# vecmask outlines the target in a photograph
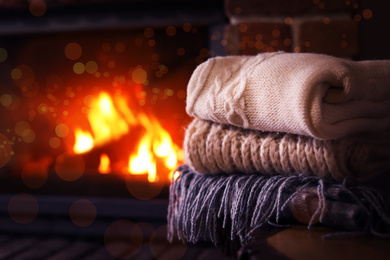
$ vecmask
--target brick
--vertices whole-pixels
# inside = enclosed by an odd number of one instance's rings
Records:
[[[289,25],[285,24],[283,20],[270,20],[266,19],[264,20],[260,20],[228,25],[226,28],[224,37],[226,54],[231,55],[254,55],[263,52],[280,51],[278,50],[291,51],[292,42]]]
[[[343,16],[341,17],[316,17],[310,18],[306,17],[293,20],[292,26],[293,40],[293,50],[300,52],[307,52],[322,53],[342,57],[350,57],[358,54],[358,35],[357,24],[348,16]]]
[[[284,15],[297,15],[304,14],[306,15],[321,14],[333,12],[353,12],[359,7],[358,0],[225,0],[225,13],[229,18],[236,17],[256,16],[261,15],[265,16]]]

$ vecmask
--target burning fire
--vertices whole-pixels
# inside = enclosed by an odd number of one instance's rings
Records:
[[[162,127],[156,118],[142,113],[135,115],[129,107],[125,98],[121,96],[115,96],[113,101],[109,94],[102,92],[99,97],[91,100],[87,116],[91,131],[85,130],[78,128],[75,129],[75,142],[73,148],[73,152],[77,154],[85,153],[110,142],[118,140],[125,135],[129,134],[131,127],[136,127],[141,126],[144,130],[143,134],[139,139],[136,151],[129,151],[128,158],[128,165],[125,169],[126,173],[137,175],[146,174],[149,182],[155,182],[160,180],[156,170],[163,165],[170,172],[167,177],[170,179],[182,156],[182,150],[173,142],[171,137],[167,131]],[[99,173],[106,174],[113,171],[123,172],[123,168],[116,169],[112,169],[111,161],[109,157],[106,153],[102,153],[100,157],[100,163],[98,169]]]
[[[111,172],[111,166],[110,159],[106,153],[102,153],[100,157],[100,163],[98,169],[99,173],[103,174],[107,174]]]
[[[91,134],[82,130],[77,128],[75,131],[75,133],[76,141],[73,149],[75,153],[79,154],[80,153],[84,153],[91,150],[93,148],[94,144],[94,140]]]

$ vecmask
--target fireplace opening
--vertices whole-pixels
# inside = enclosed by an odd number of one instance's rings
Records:
[[[186,23],[180,25],[160,26],[149,26],[124,30],[85,31],[79,32],[14,35],[3,37],[0,45],[8,56],[0,65],[3,82],[0,95],[0,113],[3,121],[0,127],[1,149],[0,169],[4,192],[18,190],[35,193],[79,194],[124,195],[129,192],[134,196],[147,199],[157,196],[161,191],[165,192],[176,167],[184,161],[181,145],[185,126],[189,119],[185,112],[186,85],[193,70],[200,63],[215,54],[209,47],[209,26]]]

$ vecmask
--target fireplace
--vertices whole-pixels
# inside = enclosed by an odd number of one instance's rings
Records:
[[[222,32],[215,31],[211,33],[210,27],[223,22],[222,8],[211,9],[209,18],[204,19],[199,10],[194,10],[190,5],[185,7],[149,1],[149,7],[144,4],[105,4],[86,6],[60,5],[56,2],[33,1],[28,12],[23,8],[3,10],[19,15],[6,15],[14,27],[3,27],[3,36],[0,43],[2,84],[0,96],[0,112],[3,122],[0,127],[1,151],[0,170],[5,181],[12,180],[2,191],[19,189],[36,193],[95,193],[94,189],[74,189],[77,182],[109,184],[112,180],[126,185],[129,192],[134,182],[159,187],[160,190],[167,186],[176,167],[184,161],[181,145],[185,125],[190,121],[185,112],[186,85],[192,72],[197,65],[218,52],[210,48],[210,35],[214,32],[221,41]],[[116,184],[114,189],[104,189],[104,196],[116,195],[121,190]],[[166,13],[156,11],[161,7]],[[36,11],[42,9],[43,15]]]
[[[163,2],[152,1],[100,1],[96,3],[84,2],[78,5],[68,1],[31,1],[29,5],[21,1],[13,6],[2,5],[0,32],[0,115],[2,119],[0,126],[0,229],[7,243],[21,244],[16,251],[8,251],[4,257],[16,257],[23,248],[30,250],[37,241],[48,243],[52,238],[61,240],[55,252],[68,247],[70,238],[86,245],[80,255],[86,255],[94,248],[103,248],[101,252],[107,257],[127,258],[145,245],[145,239],[163,240],[169,184],[176,167],[184,162],[181,146],[184,135],[184,127],[191,121],[185,112],[186,85],[195,67],[208,58],[219,54],[225,20],[221,1],[215,1],[205,10],[195,2],[180,3],[176,1]],[[137,250],[125,253],[126,249],[111,241],[116,238],[127,239],[119,230],[131,230],[135,235],[129,238]],[[35,253],[43,258],[54,253],[42,250]],[[144,241],[139,242],[140,235]]]
[[[145,29],[128,31],[67,33],[63,34],[13,36],[6,40],[14,46],[3,45],[9,56],[2,65],[9,67],[3,69],[5,81],[1,92],[2,116],[5,120],[1,128],[3,148],[2,169],[8,177],[20,179],[22,185],[36,192],[45,189],[50,178],[56,178],[64,182],[55,189],[58,193],[64,185],[78,182],[84,178],[91,182],[100,178],[114,179],[132,182],[142,182],[165,185],[176,166],[183,161],[180,143],[182,136],[182,128],[187,120],[184,109],[185,86],[192,69],[196,64],[195,52],[206,48],[200,46],[207,46],[201,35],[205,33],[203,28],[187,28],[186,39],[192,37],[190,46],[183,45],[183,40],[176,42],[180,35],[166,35],[175,31],[174,27],[160,30],[149,27]],[[170,37],[176,37],[173,44],[167,44]]]

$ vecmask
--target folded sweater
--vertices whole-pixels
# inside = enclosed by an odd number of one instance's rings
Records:
[[[187,127],[184,142],[184,150],[187,164],[198,173],[207,174],[229,174],[237,172],[249,174],[257,173],[259,174],[274,175],[278,174],[287,175],[298,173],[308,176],[314,176],[341,181],[346,177],[353,177],[361,181],[369,180],[378,174],[390,170],[390,132],[379,134],[358,134],[335,140],[322,140],[307,136],[293,134],[270,132],[265,132],[257,130],[250,130],[225,124],[216,123],[195,118]]]
[[[186,110],[189,115],[216,122],[235,125],[240,127],[266,131],[291,133],[310,136],[322,139],[337,139],[356,132],[369,132],[378,133],[390,128],[390,60],[354,61],[321,54],[276,52],[274,53],[263,53],[256,56],[232,56],[211,58],[197,67],[193,73],[188,85]]]

